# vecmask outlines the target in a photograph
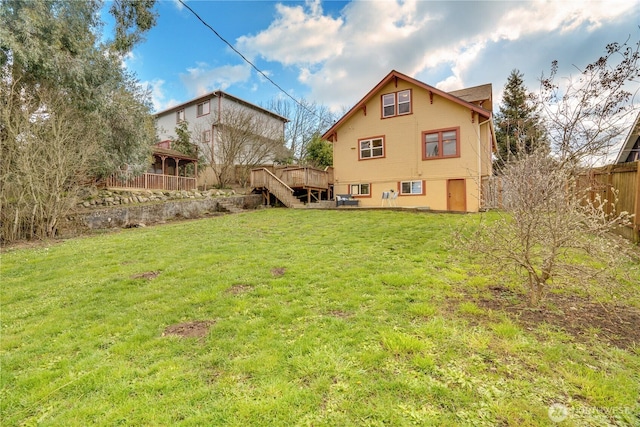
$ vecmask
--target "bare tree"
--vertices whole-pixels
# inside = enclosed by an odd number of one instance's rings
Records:
[[[634,116],[638,108],[634,103],[640,71],[638,64],[640,60],[640,42],[631,45],[628,40],[624,43],[612,43],[606,46],[605,54],[582,69],[577,68],[578,75],[559,80],[564,83],[557,83],[558,61],[553,61],[549,77],[541,77],[540,93],[533,100],[540,110],[551,146],[552,151],[562,164],[578,165],[593,161],[608,153],[617,142],[617,138],[626,130],[625,125],[630,114]]]
[[[609,270],[592,266],[610,266],[625,259],[621,246],[607,234],[616,227],[627,224],[630,218],[628,212],[616,212],[616,200],[591,199],[587,197],[590,189],[576,186],[578,173],[593,159],[607,152],[616,142],[614,138],[620,134],[624,116],[635,109],[632,92],[628,88],[640,74],[638,65],[640,44],[633,45],[613,43],[607,46],[605,55],[581,71],[579,77],[566,79],[566,85],[555,84],[557,62],[553,62],[551,76],[541,81],[541,91],[536,102],[541,112],[540,119],[550,143],[549,149],[542,144],[533,152],[522,151],[502,169],[503,207],[496,221],[488,221],[483,217],[480,225],[471,238],[464,240],[467,245],[488,258],[490,264],[499,272],[510,266],[525,275],[530,304],[538,305],[551,285],[560,286],[563,282],[586,283],[594,276],[607,274]],[[579,264],[574,259],[580,256],[592,257],[590,262]]]
[[[213,121],[206,125],[207,129],[213,129],[211,141],[202,141],[203,132],[198,129],[194,132],[204,158],[215,174],[218,186],[224,187],[230,184],[234,179],[243,186],[247,185],[251,169],[261,164],[272,162],[276,159],[282,157],[284,152],[283,125],[281,121],[260,113],[256,113],[253,109],[241,106],[226,106]]]
[[[495,221],[488,221],[483,217],[477,231],[465,243],[480,253],[487,256],[497,271],[504,271],[512,267],[525,277],[531,305],[539,305],[550,285],[559,286],[565,281],[577,280],[585,282],[594,277],[606,275],[615,270],[600,268],[604,265],[611,267],[624,259],[624,250],[617,240],[608,235],[611,230],[629,223],[630,217],[628,212],[616,212],[616,200],[602,200],[597,195],[594,201],[589,198],[587,189],[579,187],[572,168],[564,167],[543,149],[520,156],[517,160],[507,163],[503,169],[503,210]],[[590,263],[577,263],[575,258],[585,254],[601,263],[597,267]]]
[[[60,93],[42,86],[33,92],[9,93],[16,90],[17,85],[7,84],[2,86],[3,103],[0,112],[3,129],[1,152],[3,161],[0,171],[2,186],[0,193],[0,220],[3,242],[22,239],[55,237],[59,221],[76,203],[78,190],[91,175],[100,147],[91,134],[92,125],[80,111],[69,105]]]
[[[294,162],[298,162],[306,158],[308,145],[310,144],[316,134],[322,135],[327,129],[329,129],[335,120],[335,115],[325,106],[304,100],[304,99],[297,103],[283,99],[277,99],[270,102],[266,108],[290,120],[286,127],[285,136],[286,146],[289,151],[290,160]]]

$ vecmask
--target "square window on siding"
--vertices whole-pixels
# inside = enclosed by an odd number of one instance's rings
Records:
[[[359,140],[360,155],[360,159],[364,159],[380,157],[384,157],[384,138],[380,137],[379,138],[375,138],[363,140]]]
[[[370,186],[367,182],[367,184],[352,184],[350,187],[350,194],[353,195],[362,195],[360,196],[366,195],[370,195]]]
[[[401,194],[423,194],[423,188],[422,190],[423,183],[420,179],[415,181],[405,181],[401,182]]]
[[[423,142],[424,144],[423,159],[432,159],[454,157],[460,157],[459,146],[459,128],[455,129],[447,129],[436,131],[423,132]]]

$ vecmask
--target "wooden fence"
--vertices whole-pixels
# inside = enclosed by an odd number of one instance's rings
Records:
[[[592,169],[579,176],[577,182],[577,191],[588,191],[588,196],[593,202],[598,194],[602,200],[606,199],[611,202],[617,199],[615,207],[617,212],[625,211],[634,215],[631,224],[618,230],[619,234],[637,243],[640,243],[640,161],[630,163],[618,164]],[[508,190],[508,183],[500,177],[488,177],[482,179],[482,187],[481,208],[486,209],[498,209],[503,207],[503,198]],[[611,213],[612,205],[606,205],[607,213]]]
[[[594,201],[599,193],[601,199],[605,199],[611,202],[617,200],[615,207],[617,213],[625,211],[634,214],[631,224],[619,230],[619,234],[637,243],[640,242],[640,161],[628,163],[611,165],[590,170],[578,178],[578,189],[588,190],[590,199]],[[605,208],[607,213],[611,213],[612,207],[609,203]]]

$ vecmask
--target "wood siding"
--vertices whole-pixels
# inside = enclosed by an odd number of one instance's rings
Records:
[[[481,117],[466,106],[432,93],[407,81],[398,79],[381,87],[376,96],[371,96],[364,106],[344,121],[336,131],[333,141],[334,151],[335,184],[334,192],[348,194],[351,184],[370,183],[371,198],[362,202],[362,206],[378,206],[381,202],[382,193],[397,189],[400,182],[418,180],[424,181],[424,195],[398,196],[397,206],[414,207],[428,207],[435,210],[448,210],[447,181],[453,179],[465,180],[466,211],[476,212],[480,207],[479,187],[482,176],[491,174],[491,149],[492,137],[488,120],[480,121]],[[458,155],[450,158],[423,159],[424,132],[433,132],[440,129],[456,129],[459,133]],[[411,113],[387,118],[381,118],[381,95],[408,89],[412,91]],[[384,157],[361,160],[359,141],[384,134]]]

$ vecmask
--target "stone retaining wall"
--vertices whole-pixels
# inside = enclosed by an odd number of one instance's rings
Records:
[[[97,208],[103,207],[153,202],[161,202],[173,200],[200,199],[205,199],[217,197],[227,197],[236,195],[235,191],[214,190],[202,191],[195,190],[187,191],[140,190],[99,190],[94,187],[88,187],[83,190],[81,195],[82,199],[77,206],[80,209]]]
[[[225,197],[190,198],[183,200],[153,200],[147,197],[149,202],[128,201],[124,202],[120,200],[116,207],[115,200],[106,202],[115,204],[110,206],[100,205],[89,205],[92,207],[76,211],[63,220],[59,228],[59,234],[66,236],[84,234],[93,230],[116,228],[142,227],[148,225],[162,223],[175,219],[192,219],[223,214],[230,211],[229,205],[241,209],[255,209],[262,205],[262,195],[251,195]]]

